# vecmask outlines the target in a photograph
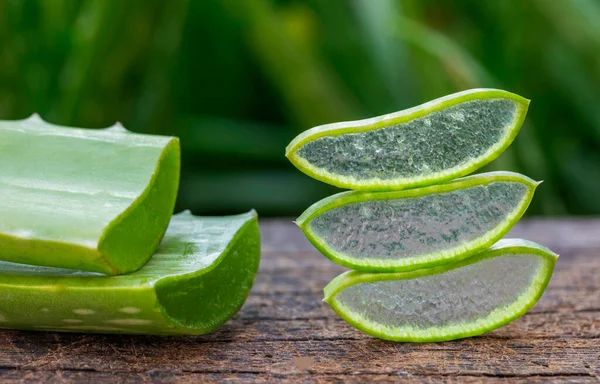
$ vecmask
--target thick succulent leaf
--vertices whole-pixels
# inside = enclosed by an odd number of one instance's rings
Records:
[[[318,202],[306,210],[297,221],[307,237],[323,254],[335,262],[353,269],[367,271],[404,271],[433,266],[459,260],[488,247],[505,235],[527,209],[538,183],[520,174],[508,172],[492,172],[467,177],[444,184],[408,190],[388,192],[346,192],[331,196]]]
[[[244,302],[254,281],[260,258],[260,243],[256,212],[241,215],[220,217],[195,217],[188,213],[175,215],[161,244],[151,260],[141,269],[129,275],[107,276],[95,273],[0,262],[0,328],[81,332],[160,334],[202,334],[212,331],[236,314]]]
[[[128,131],[120,126],[98,130],[61,127],[46,123],[35,115],[26,120],[0,122],[0,223],[0,260],[37,265],[78,269],[109,274],[121,274],[137,270],[151,257],[164,234],[173,211],[179,182],[180,162],[179,142],[177,138],[136,134]]]
[[[478,335],[506,324],[527,312],[542,295],[551,277],[558,255],[539,245],[525,240],[511,239],[502,241],[485,251],[458,263],[410,272],[373,274],[354,271],[340,275],[325,287],[325,301],[347,322],[358,329],[376,337],[397,341],[424,342],[449,340]]]
[[[315,179],[340,187],[356,190],[395,190],[434,184],[468,174],[493,160],[507,148],[516,136],[526,116],[529,101],[517,95],[505,91],[492,89],[474,89],[443,97],[407,110],[363,120],[330,124],[313,128],[297,136],[287,147],[286,155],[297,168]]]

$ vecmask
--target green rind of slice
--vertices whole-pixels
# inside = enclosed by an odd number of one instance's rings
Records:
[[[260,262],[260,240],[256,213],[252,211],[241,215],[218,217],[195,217],[187,212],[173,216],[168,231],[152,259],[141,269],[129,275],[107,276],[94,273],[0,262],[0,328],[76,332],[169,335],[207,333],[216,329],[239,311],[251,289]]]
[[[309,176],[334,186],[356,190],[397,190],[440,183],[468,174],[497,158],[513,141],[525,119],[530,101],[513,93],[495,89],[473,89],[446,96],[407,110],[363,120],[328,124],[309,129],[296,137],[286,148],[286,157],[300,170]]]
[[[113,275],[129,273],[141,268],[154,253],[164,234],[173,211],[178,189],[180,169],[180,147],[178,138],[137,134],[130,132],[119,126],[98,130],[60,127],[46,123],[36,116],[25,120],[0,122],[0,197],[4,203],[0,206],[0,260],[36,265],[76,269]]]
[[[343,192],[324,199],[312,205],[298,219],[296,223],[315,247],[333,262],[352,269],[370,272],[399,272],[431,267],[463,259],[488,247],[503,237],[521,217],[529,206],[538,183],[523,175],[510,172],[491,172],[466,177],[444,184],[414,189],[389,192],[369,192],[359,191]]]
[[[373,274],[354,271],[347,272],[335,278],[324,289],[325,300],[339,316],[354,327],[368,334],[382,339],[405,342],[436,342],[476,336],[503,326],[525,314],[541,297],[551,278],[558,255],[544,247],[529,241],[517,239],[506,239],[482,253],[457,263],[433,268],[401,273],[383,274]],[[399,303],[382,303],[381,298],[385,291],[388,298],[403,302],[404,306],[391,308]],[[475,319],[466,319],[478,311],[482,312]],[[420,288],[415,291],[401,290],[410,286]],[[496,307],[491,306],[486,300],[499,302]],[[388,324],[380,322],[377,318],[384,319]],[[492,281],[486,281],[484,277],[490,277]],[[505,295],[509,291],[514,297]],[[445,289],[440,289],[446,281]]]

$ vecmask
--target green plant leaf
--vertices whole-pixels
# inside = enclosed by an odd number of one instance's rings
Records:
[[[256,213],[252,211],[242,215],[218,217],[194,217],[188,212],[175,215],[161,244],[152,258],[143,268],[129,275],[117,276],[105,276],[95,273],[0,262],[0,328],[81,332],[163,334],[202,334],[214,330],[238,312],[245,300],[253,283],[260,259],[260,243]]]
[[[449,340],[478,335],[500,327],[519,317],[529,310],[542,295],[551,277],[558,255],[535,243],[519,239],[501,240],[486,251],[458,263],[410,272],[387,274],[371,274],[354,271],[344,273],[333,280],[324,288],[325,300],[337,314],[354,327],[373,336],[389,340],[415,342],[429,342]]]
[[[135,271],[144,265],[152,255],[164,234],[173,211],[178,188],[180,165],[179,143],[178,138],[135,134],[119,126],[101,130],[90,130],[60,127],[43,122],[38,116],[25,120],[0,122],[0,197],[2,201],[0,208],[0,259],[19,263],[76,269],[113,275]]]
[[[315,179],[340,187],[358,190],[394,190],[434,184],[468,174],[493,160],[507,148],[516,136],[525,118],[529,101],[517,95],[502,90],[486,89],[475,89],[454,94],[399,112],[364,120],[329,124],[313,128],[297,136],[286,148],[286,155],[297,168]]]
[[[509,172],[491,172],[467,177],[444,184],[410,190],[387,192],[345,192],[331,196],[316,203],[309,208],[298,218],[297,223],[314,246],[334,262],[356,270],[385,272],[412,270],[457,261],[488,247],[503,237],[520,218],[528,207],[538,184],[525,176]]]

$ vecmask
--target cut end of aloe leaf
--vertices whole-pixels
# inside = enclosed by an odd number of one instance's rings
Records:
[[[525,176],[510,172],[491,172],[466,177],[444,184],[415,189],[387,192],[366,192],[362,191],[346,192],[331,196],[316,203],[305,211],[298,219],[298,224],[313,245],[334,262],[356,270],[379,272],[405,271],[434,266],[459,260],[490,246],[504,236],[523,214],[531,202],[537,183]]]
[[[247,298],[257,272],[260,258],[260,241],[256,211],[241,215],[217,217],[196,217],[187,212],[173,216],[167,232],[156,253],[144,267],[131,274],[119,276],[106,276],[95,273],[0,262],[0,328],[50,331],[165,335],[202,334],[213,331],[237,313]]]
[[[364,120],[329,124],[313,128],[297,136],[287,147],[286,156],[301,171],[316,179],[339,187],[357,190],[394,190],[434,184],[468,174],[493,160],[505,150],[515,138],[526,116],[529,100],[509,92],[493,89],[474,89],[443,97],[410,109]]]
[[[178,188],[180,168],[180,149],[178,138],[138,134],[128,131],[120,125],[105,129],[81,129],[56,126],[45,122],[35,115],[25,120],[0,122],[0,161],[2,168],[0,179],[0,197],[4,203],[0,207],[0,234],[1,260],[27,264],[76,269],[113,275],[132,272],[142,267],[152,255],[162,238],[168,225],[174,206]]]
[[[370,335],[387,340],[413,342],[431,342],[449,340],[479,335],[504,325],[526,313],[541,297],[551,277],[558,255],[532,242],[521,240],[504,240],[488,250],[455,264],[434,268],[402,273],[374,274],[353,271],[342,274],[329,283],[325,289],[325,299],[338,315],[354,327]]]

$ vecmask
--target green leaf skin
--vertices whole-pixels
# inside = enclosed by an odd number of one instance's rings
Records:
[[[521,217],[531,202],[538,183],[518,173],[506,172],[491,172],[461,178],[448,183],[421,188],[388,192],[373,192],[355,191],[339,193],[324,199],[312,205],[297,220],[297,224],[316,248],[334,262],[352,269],[373,272],[395,272],[427,268],[463,259],[490,246],[503,237]]]
[[[26,264],[76,269],[113,275],[129,273],[141,268],[154,253],[164,234],[172,214],[177,194],[180,170],[180,154],[179,139],[172,137],[145,135],[132,133],[119,126],[98,130],[60,127],[46,123],[35,115],[27,120],[0,122],[0,260]]]
[[[520,317],[533,307],[542,295],[552,275],[558,255],[539,245],[529,241],[517,239],[507,239],[499,242],[487,250],[461,262],[433,268],[401,273],[373,274],[354,271],[344,273],[330,282],[324,289],[325,300],[338,315],[354,327],[370,335],[387,340],[406,342],[436,342],[476,336],[500,327]],[[397,302],[382,302],[382,297],[392,300]],[[405,288],[414,287],[418,289],[411,291]],[[512,289],[514,296],[506,295]],[[389,325],[391,321],[403,324]],[[400,300],[405,306],[398,307]],[[485,280],[486,276],[491,277],[491,281]],[[377,321],[385,318],[385,322]]]
[[[202,334],[213,331],[237,313],[243,304],[252,286],[260,261],[260,242],[256,212],[252,211],[245,214],[221,217],[196,217],[187,212],[175,215],[161,244],[151,260],[141,269],[129,275],[107,276],[94,273],[0,262],[0,328],[78,332],[169,335]]]
[[[363,120],[328,124],[309,129],[295,138],[286,149],[286,157],[300,170],[311,177],[334,186],[356,190],[386,191],[404,189],[435,184],[469,174],[498,157],[513,141],[525,119],[530,101],[516,94],[494,89],[473,89],[446,96],[407,110]]]

